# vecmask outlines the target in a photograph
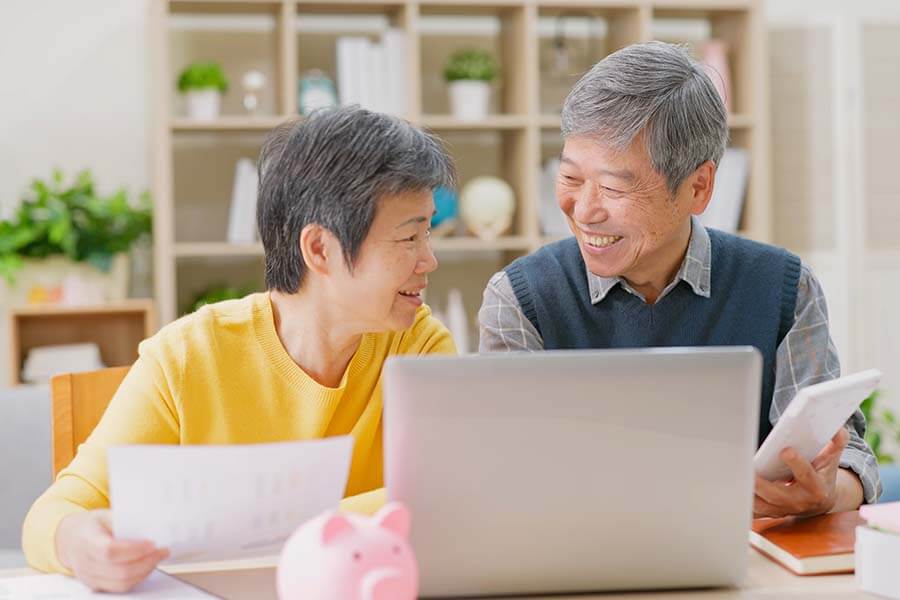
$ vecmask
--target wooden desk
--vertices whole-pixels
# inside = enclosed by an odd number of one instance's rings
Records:
[[[800,577],[790,573],[753,550],[750,550],[748,575],[745,583],[740,589],[695,590],[670,592],[584,595],[569,597],[578,600],[602,599],[607,600],[685,600],[698,598],[702,600],[779,600],[786,597],[792,600],[833,600],[870,599],[874,597],[857,590],[852,575]],[[237,570],[212,570],[194,573],[179,573],[178,577],[226,600],[276,600],[274,573],[272,567]],[[35,573],[27,569],[0,571],[0,577],[22,576]],[[563,596],[529,597],[528,600],[546,600],[567,598]]]

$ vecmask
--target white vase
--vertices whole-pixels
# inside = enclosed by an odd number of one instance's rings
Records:
[[[451,110],[453,117],[460,120],[484,120],[488,115],[488,111],[490,95],[490,82],[474,80],[460,80],[451,82],[449,86]]]
[[[221,94],[218,90],[211,88],[210,89],[192,90],[186,93],[189,118],[202,121],[211,121],[217,119],[219,115],[220,109]]]

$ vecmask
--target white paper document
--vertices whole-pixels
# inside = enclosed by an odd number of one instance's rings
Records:
[[[147,579],[127,594],[98,593],[92,591],[78,580],[60,574],[50,575],[39,575],[0,579],[0,600],[20,600],[99,599],[129,599],[133,598],[141,600],[182,600],[211,599],[216,597],[160,571],[153,571]]]
[[[349,473],[353,443],[351,435],[318,440],[264,444],[205,446],[142,445],[111,447],[108,451],[109,486],[114,536],[120,539],[149,539],[158,546],[170,549],[171,557],[164,564],[249,558],[277,554],[288,537],[300,524],[327,509],[336,508],[343,496]]]

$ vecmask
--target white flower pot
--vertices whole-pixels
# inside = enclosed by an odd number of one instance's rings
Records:
[[[63,256],[53,256],[42,259],[25,259],[23,268],[15,274],[15,282],[11,287],[0,277],[0,297],[8,301],[8,306],[36,303],[53,303],[69,305],[90,305],[121,301],[127,297],[130,278],[130,262],[128,254],[121,253],[114,256],[110,272],[103,272],[86,262],[74,262]]]
[[[490,83],[485,81],[467,80],[460,80],[449,83],[451,111],[454,118],[462,120],[484,120],[488,115],[488,111],[490,95]]]
[[[188,110],[188,115],[191,119],[205,121],[211,121],[219,118],[221,95],[219,91],[215,89],[204,89],[202,90],[192,90],[186,93]]]

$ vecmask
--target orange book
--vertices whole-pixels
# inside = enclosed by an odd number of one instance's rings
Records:
[[[791,517],[776,519],[754,519],[750,536],[750,544],[763,554],[799,575],[851,573],[854,569],[855,528],[866,523],[856,510],[806,518]]]

